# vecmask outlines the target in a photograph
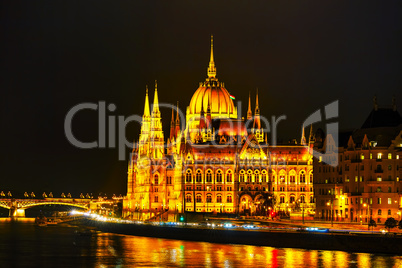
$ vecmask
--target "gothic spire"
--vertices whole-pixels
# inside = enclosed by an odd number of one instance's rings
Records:
[[[260,115],[260,111],[258,101],[258,89],[257,87],[256,100],[256,104],[254,118],[254,124],[253,128],[258,129],[262,128],[261,127]]]
[[[211,45],[210,60],[208,70],[207,69],[208,78],[215,78],[216,76],[216,69],[214,61],[213,50],[213,35],[211,35]]]
[[[172,139],[175,135],[175,129],[174,114],[174,110],[172,107],[172,116],[170,126],[170,139]]]
[[[155,91],[154,96],[153,109],[152,113],[158,113],[160,112],[159,109],[158,92],[157,91],[157,82],[155,79]]]
[[[250,91],[249,93],[249,98],[248,105],[247,116],[247,120],[253,119],[252,118],[251,104],[251,100]]]
[[[144,112],[143,116],[146,117],[146,116],[150,116],[149,100],[148,93],[148,86],[146,86],[146,94],[145,101]]]
[[[304,126],[303,124],[302,129],[302,134],[301,141],[301,145],[306,145],[305,131]]]
[[[176,113],[176,117],[175,132],[175,137],[177,138],[179,136],[180,132],[180,121],[179,106],[179,102],[177,101]]]

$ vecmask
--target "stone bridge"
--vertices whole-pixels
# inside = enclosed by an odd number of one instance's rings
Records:
[[[81,208],[87,210],[94,208],[96,209],[99,203],[108,203],[108,201],[101,201],[97,199],[71,198],[46,198],[42,199],[0,199],[0,207],[4,208],[9,209],[9,217],[25,217],[25,209],[27,209],[35,206],[48,205],[62,205],[76,207]]]

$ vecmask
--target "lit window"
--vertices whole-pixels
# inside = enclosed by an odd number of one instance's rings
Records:
[[[388,159],[392,159],[392,154],[390,153],[388,153]]]
[[[378,153],[377,155],[377,159],[382,159],[382,153]]]
[[[399,155],[396,155],[396,159],[398,160],[399,159]]]
[[[212,175],[211,170],[208,170],[206,176],[206,182],[212,182]]]
[[[361,160],[364,160],[364,154],[361,154]]]
[[[388,204],[392,204],[392,199],[390,198],[388,198]]]
[[[381,198],[378,198],[377,203],[377,204],[381,204]]]
[[[222,182],[222,174],[221,170],[218,170],[217,173],[216,178],[216,182]]]

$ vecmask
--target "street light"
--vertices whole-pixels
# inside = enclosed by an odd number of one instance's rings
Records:
[[[371,214],[369,219],[369,213],[370,212],[369,207],[369,203],[366,204],[365,202],[363,205],[365,207],[367,207],[367,220],[368,230],[369,230],[371,218]]]
[[[331,214],[330,212],[331,220],[331,227],[333,227],[333,201],[332,198],[330,202],[327,202],[327,206],[331,206]]]

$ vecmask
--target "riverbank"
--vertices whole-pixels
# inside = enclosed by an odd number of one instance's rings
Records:
[[[337,250],[349,252],[392,254],[402,255],[402,236],[389,234],[354,233],[312,232],[289,230],[281,230],[266,228],[242,228],[235,228],[231,229],[222,227],[208,227],[197,225],[178,225],[131,223],[105,222],[86,218],[81,220],[82,224],[87,226],[94,227],[103,232],[139,236],[192,241],[199,241],[215,243],[232,244],[238,244],[264,246],[283,248],[296,248],[316,250]]]

